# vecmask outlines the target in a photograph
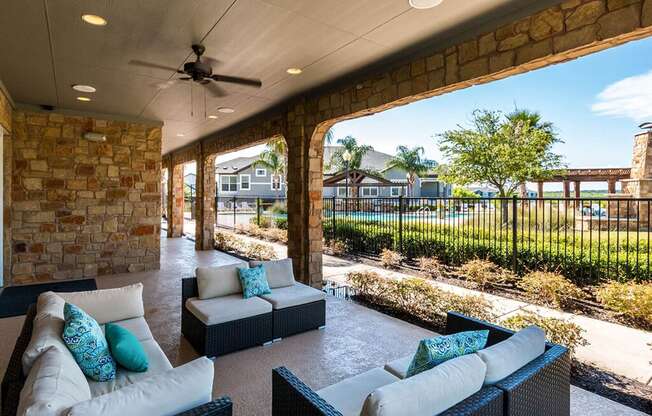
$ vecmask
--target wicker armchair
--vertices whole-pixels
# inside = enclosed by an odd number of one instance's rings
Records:
[[[31,305],[28,310],[21,332],[17,340],[1,384],[1,401],[2,405],[1,416],[16,416],[20,397],[20,393],[24,385],[26,378],[23,373],[22,362],[22,356],[30,341],[32,335],[33,321],[36,311],[36,305]],[[179,414],[178,416],[232,416],[232,403],[229,397],[222,397]]]

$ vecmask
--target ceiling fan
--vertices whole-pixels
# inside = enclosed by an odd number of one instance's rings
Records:
[[[218,61],[212,58],[206,57],[201,58],[205,51],[205,47],[200,44],[193,44],[192,49],[196,57],[195,61],[186,62],[183,66],[183,70],[162,65],[138,60],[131,60],[128,64],[138,66],[168,70],[185,75],[182,77],[172,80],[173,83],[179,81],[192,81],[201,84],[207,88],[216,96],[223,96],[227,94],[215,82],[224,82],[260,88],[262,84],[261,80],[225,75],[213,74],[211,63],[216,64]]]

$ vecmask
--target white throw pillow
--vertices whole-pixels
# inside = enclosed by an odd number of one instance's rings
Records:
[[[84,375],[70,354],[66,354],[56,348],[48,348],[35,362],[27,378],[21,393],[17,414],[21,416],[54,416],[65,415],[69,409],[76,404],[90,399],[91,395],[88,383]]]
[[[249,268],[247,263],[242,262],[223,266],[211,267],[200,267],[196,268],[196,273],[198,289],[198,297],[203,300],[218,297],[242,293],[242,289],[238,273],[238,268]]]
[[[521,330],[506,340],[481,350],[477,352],[478,356],[484,361],[487,366],[487,371],[484,385],[492,385],[508,376],[545,352],[545,334],[543,330],[535,326],[531,326]]]
[[[44,316],[39,319],[34,321],[31,339],[22,356],[23,374],[28,375],[37,359],[45,352],[52,347],[56,348],[72,357],[62,338],[63,329],[65,324],[64,320],[54,316]]]
[[[86,416],[91,415],[114,416],[139,415],[154,415],[161,416],[174,415],[211,401],[214,371],[213,362],[206,358],[202,357],[184,365],[153,376],[126,386],[114,391],[74,405],[67,416]]]
[[[50,291],[40,294],[37,300],[37,308],[35,318],[37,320],[47,316],[51,316],[56,317],[60,319],[64,319],[63,310],[65,302],[60,296],[58,296],[55,292]]]
[[[291,286],[295,284],[295,281],[293,271],[292,260],[288,258],[280,260],[264,261],[251,261],[249,266],[254,267],[259,265],[263,265],[269,285],[271,289]]]
[[[469,354],[446,361],[433,368],[410,377],[378,388],[368,396],[365,401],[361,415],[366,416],[399,416],[403,415],[418,416],[431,416],[442,412],[469,397],[481,389],[485,378],[486,366],[476,354]]]
[[[100,324],[133,318],[144,317],[144,308],[142,296],[143,288],[142,282],[131,285],[119,288],[77,292],[61,292],[57,293],[65,302],[73,304],[86,312],[96,320]]]

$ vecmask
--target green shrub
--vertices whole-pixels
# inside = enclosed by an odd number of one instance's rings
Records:
[[[284,230],[287,230],[288,223],[287,218],[279,217],[274,219],[274,224],[276,228]]]
[[[276,201],[269,209],[269,211],[273,213],[278,215],[282,215],[287,214],[287,206],[284,202]]]
[[[445,269],[442,263],[435,257],[420,257],[418,261],[419,267],[420,270],[431,278],[434,279],[439,279],[443,277],[445,272]]]
[[[652,283],[643,284],[625,283],[620,283],[615,282],[602,285],[598,290],[596,295],[598,299],[606,308],[616,312],[624,316],[639,322],[648,327],[652,327]]]
[[[498,284],[513,281],[515,277],[512,272],[498,266],[494,263],[487,260],[476,259],[467,262],[460,267],[459,272],[469,281],[476,285],[480,290],[484,290],[488,286],[494,286]]]
[[[385,278],[374,272],[353,272],[348,274],[348,280],[359,296],[371,303],[413,316],[423,321],[442,327],[445,323],[447,311],[454,311],[483,320],[491,320],[495,317],[491,311],[491,304],[483,298],[478,296],[464,296],[444,291],[431,284],[427,280],[420,278],[397,279]]]
[[[528,313],[516,315],[503,320],[500,324],[505,327],[516,331],[532,325],[536,325],[545,331],[548,341],[566,346],[572,353],[577,346],[581,346],[588,345],[588,341],[582,336],[583,329],[574,323],[555,318],[547,317],[543,317],[534,313],[528,312]]]
[[[383,249],[380,255],[380,261],[382,266],[386,268],[398,268],[403,260],[403,256],[399,253],[389,249]]]
[[[524,276],[516,285],[525,292],[526,297],[534,302],[561,308],[566,308],[572,305],[572,299],[581,299],[585,297],[584,292],[562,275],[558,273],[541,271],[532,272]]]

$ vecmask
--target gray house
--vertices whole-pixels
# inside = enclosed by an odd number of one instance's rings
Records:
[[[286,188],[284,178],[272,175],[266,168],[253,166],[258,159],[258,156],[236,158],[216,165],[216,181],[218,197],[255,197],[268,198],[285,197]],[[372,172],[363,178],[358,186],[358,197],[395,197],[407,195],[407,172],[399,169],[385,167],[392,156],[388,154],[376,151],[370,151],[362,158],[361,171]],[[345,188],[346,182],[343,172],[338,172],[327,168],[334,152],[339,146],[324,146],[324,180],[323,197],[344,197],[346,192]],[[438,180],[437,175],[433,173],[417,179],[412,190],[412,197],[438,197],[451,196],[451,186]],[[335,182],[328,179],[343,177]],[[350,196],[353,190],[349,187]]]

